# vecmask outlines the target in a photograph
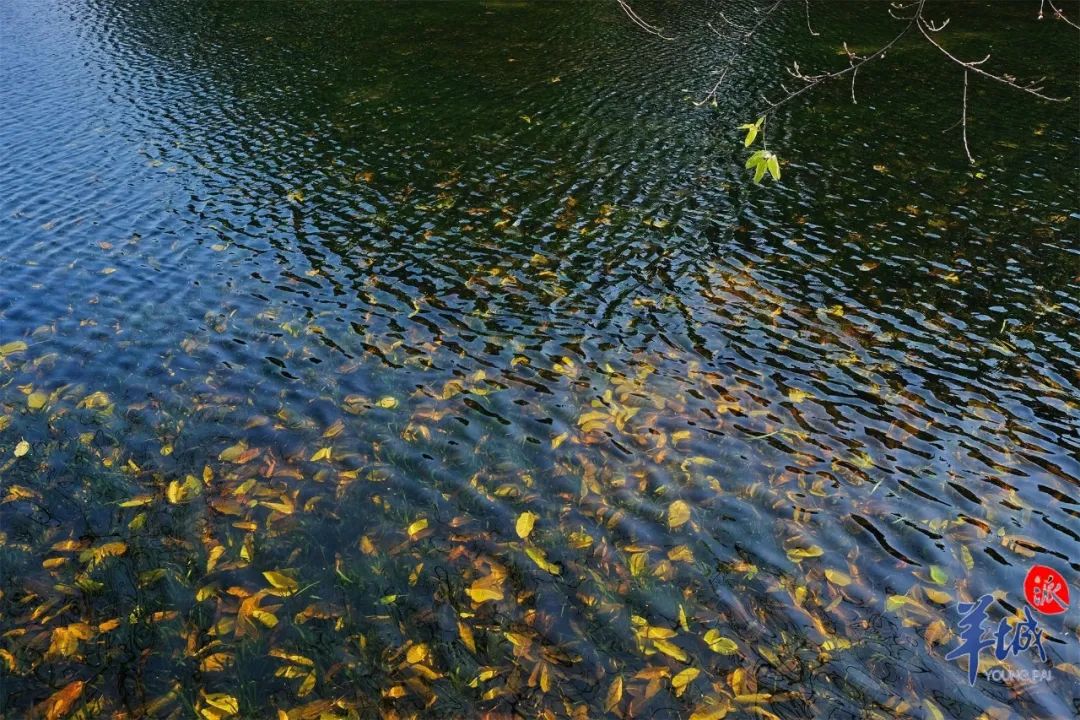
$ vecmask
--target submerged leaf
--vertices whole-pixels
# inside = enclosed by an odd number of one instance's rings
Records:
[[[534,513],[526,511],[520,514],[517,519],[515,528],[518,536],[523,539],[527,539],[534,527],[537,517]]]
[[[686,523],[690,518],[691,511],[689,506],[684,500],[677,500],[672,502],[668,509],[668,526],[673,529]]]

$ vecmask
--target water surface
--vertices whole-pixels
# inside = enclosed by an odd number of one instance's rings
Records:
[[[1020,610],[1024,574],[1035,561],[1077,572],[1080,469],[1080,260],[1075,102],[1057,107],[973,82],[969,134],[979,165],[968,166],[958,135],[962,74],[908,42],[850,86],[828,87],[771,118],[767,138],[785,161],[782,182],[757,188],[746,180],[737,125],[752,119],[788,56],[837,67],[842,39],[872,46],[896,30],[872,4],[816,7],[812,40],[800,4],[778,14],[749,49],[715,37],[704,23],[749,7],[634,5],[676,40],[646,36],[611,3],[146,3],[97,0],[12,0],[1,7],[0,256],[0,468],[2,708],[19,718],[67,687],[80,717],[438,717],[718,717],[923,716],[1069,716],[1077,712],[1077,613],[1044,619],[1048,663],[1024,653],[1002,667],[1054,670],[1050,683],[967,682],[966,666],[943,658],[958,643],[955,603],[995,592],[994,620]],[[1067,94],[1077,79],[1076,33],[1023,5],[942,5],[954,13],[951,40],[973,58],[992,46],[997,67],[1051,74],[1047,88]],[[711,106],[695,106],[735,51],[746,67]]]

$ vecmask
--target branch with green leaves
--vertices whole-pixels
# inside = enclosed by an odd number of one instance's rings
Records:
[[[767,173],[771,176],[774,181],[778,181],[781,176],[778,156],[766,148],[764,130],[767,117],[762,116],[754,123],[742,124],[739,129],[747,131],[744,141],[744,147],[749,148],[753,145],[757,138],[761,136],[763,147],[750,155],[745,164],[745,168],[753,172],[753,182],[758,185]]]

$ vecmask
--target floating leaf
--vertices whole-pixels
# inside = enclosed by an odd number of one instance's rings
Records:
[[[24,456],[28,453],[30,449],[30,444],[24,439],[19,441],[16,445],[14,449],[14,456],[17,458]]]
[[[386,409],[392,409],[397,407],[399,403],[395,397],[389,396],[385,396],[377,401],[376,405],[381,408]]]
[[[310,461],[314,462],[326,459],[327,460],[331,460],[332,449],[329,447],[323,447],[315,452],[311,457]]]
[[[531,512],[523,512],[518,516],[515,527],[517,535],[522,539],[527,539],[534,527],[537,516]]]
[[[940,585],[945,585],[948,581],[948,576],[942,568],[936,565],[931,565],[929,570],[932,581]]]
[[[48,396],[46,394],[39,391],[31,392],[27,397],[27,404],[30,409],[35,410],[42,408],[48,400]]]
[[[686,523],[690,518],[691,511],[689,506],[684,500],[676,500],[669,506],[667,519],[669,528],[673,529]]]

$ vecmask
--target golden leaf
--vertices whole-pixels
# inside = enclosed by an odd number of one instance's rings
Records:
[[[81,695],[85,686],[85,681],[77,680],[70,683],[60,690],[52,695],[41,704],[35,715],[43,716],[47,720],[58,720],[68,715],[75,703]]]
[[[719,631],[715,629],[710,629],[704,636],[705,641],[713,652],[728,655],[738,653],[738,645],[732,640],[721,635]]]
[[[458,620],[457,624],[459,635],[463,643],[470,652],[474,654],[476,653],[476,649],[475,640],[471,629],[463,621]]]
[[[813,545],[808,548],[793,548],[787,551],[787,558],[793,562],[798,562],[802,559],[821,556],[823,552],[822,548],[816,545]]]
[[[311,457],[310,460],[314,462],[315,461],[324,460],[322,459],[331,460],[332,449],[329,447],[323,447],[315,452]]]
[[[690,518],[691,511],[689,506],[684,500],[676,500],[669,506],[667,519],[669,528],[676,528],[686,523]]]
[[[30,409],[35,410],[42,408],[48,400],[48,396],[40,391],[35,391],[27,396],[27,404]]]
[[[188,502],[198,496],[201,492],[202,487],[200,481],[192,475],[187,475],[182,483],[176,480],[171,481],[166,489],[166,499],[173,504],[178,504]]]
[[[933,602],[944,605],[952,602],[952,596],[947,592],[931,588],[925,588],[925,592],[928,598]]]
[[[547,560],[543,550],[531,545],[527,545],[525,549],[528,556],[542,569],[552,574],[556,575],[560,574],[561,570],[559,566]]]
[[[312,691],[315,685],[316,677],[314,670],[313,672],[308,673],[304,680],[301,684],[297,691],[297,697],[304,697]]]
[[[522,539],[527,539],[534,527],[537,516],[531,512],[523,512],[518,516],[515,527],[517,535]]]
[[[243,440],[222,451],[218,456],[219,460],[230,462],[235,462],[247,449],[247,444]]]
[[[17,352],[22,352],[27,350],[28,346],[26,342],[21,340],[13,341],[0,345],[0,357],[16,353]]]
[[[653,642],[657,650],[673,658],[682,662],[687,662],[688,658],[685,652],[675,644],[665,639],[654,639]]]
[[[221,693],[212,693],[204,696],[206,703],[215,708],[231,715],[236,715],[239,711],[239,704],[236,698],[227,694]]]
[[[263,575],[273,588],[288,594],[294,593],[298,588],[298,584],[296,580],[277,571],[263,571]]]
[[[474,602],[481,603],[492,600],[502,600],[504,596],[502,588],[502,577],[492,574],[473,582],[466,592]]]
[[[699,668],[686,668],[674,676],[671,680],[672,687],[675,691],[676,697],[680,697],[689,685],[697,678],[700,673]]]
[[[386,409],[392,409],[398,406],[399,402],[394,396],[385,396],[377,401],[376,405],[381,408]]]
[[[826,578],[833,584],[843,587],[849,585],[852,580],[850,576],[840,570],[826,569],[825,574]]]
[[[623,693],[623,680],[621,675],[614,678],[608,690],[606,698],[605,711],[610,712],[620,703]]]
[[[415,539],[416,535],[428,528],[429,522],[427,518],[420,518],[409,525],[407,529],[407,533],[411,539]]]
[[[16,458],[21,457],[27,454],[30,450],[30,446],[28,442],[23,439],[18,442],[15,447],[14,451],[14,455]]]

